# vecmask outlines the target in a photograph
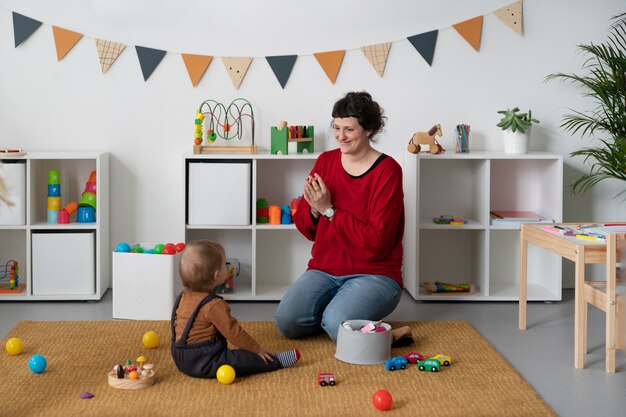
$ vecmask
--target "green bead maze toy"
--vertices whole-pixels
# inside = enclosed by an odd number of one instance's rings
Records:
[[[193,154],[199,154],[213,152],[246,152],[254,154],[258,151],[254,141],[255,126],[254,115],[251,103],[242,98],[237,98],[227,106],[214,100],[209,99],[202,102],[196,112]],[[251,144],[244,146],[219,146],[213,145],[218,138],[227,141],[235,139],[242,140],[244,133],[245,124],[249,126]],[[206,132],[206,139],[207,145],[203,145],[203,140],[204,132]],[[245,118],[249,119],[249,123],[244,123]]]

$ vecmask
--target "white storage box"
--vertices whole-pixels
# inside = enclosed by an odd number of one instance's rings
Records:
[[[175,298],[182,290],[182,285],[179,273],[179,264],[182,253],[171,255],[136,253],[112,252],[112,290],[113,318],[147,320],[170,320]]]
[[[251,225],[251,160],[245,160],[223,161],[219,160],[207,160],[188,162],[188,187],[187,191],[188,205],[188,224],[193,225]]]
[[[26,181],[26,165],[25,161],[20,161],[2,160],[3,164],[0,167],[0,178],[4,182],[8,192],[7,198],[15,205],[9,207],[0,200],[0,225],[25,225],[25,216],[26,210],[25,203]]]
[[[32,235],[32,295],[91,295],[95,293],[95,231],[65,233],[42,231],[34,231]]]

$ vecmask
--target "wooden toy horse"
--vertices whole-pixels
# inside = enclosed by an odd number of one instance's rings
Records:
[[[441,153],[443,149],[436,139],[437,136],[440,137],[442,136],[442,132],[440,124],[436,124],[427,132],[417,132],[414,134],[409,142],[407,149],[409,153],[419,153],[421,149],[421,145],[429,145],[429,152],[432,154],[436,154]]]

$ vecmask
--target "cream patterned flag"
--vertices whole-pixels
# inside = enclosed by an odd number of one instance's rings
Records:
[[[514,2],[493,12],[499,18],[513,30],[522,36],[523,30],[522,24],[523,20],[522,0]]]
[[[378,74],[382,77],[385,69],[386,63],[391,46],[391,42],[387,42],[379,44],[361,47],[361,50]]]
[[[241,84],[250,65],[252,61],[252,57],[222,57],[222,60],[234,86],[237,90]]]
[[[96,39],[96,44],[100,61],[102,72],[105,73],[118,57],[122,52],[125,49],[126,45],[119,43],[114,42],[101,39]]]

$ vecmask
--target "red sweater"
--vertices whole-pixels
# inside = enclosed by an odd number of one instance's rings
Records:
[[[309,205],[303,197],[294,218],[294,222],[301,233],[308,239],[314,241],[311,259],[308,264],[308,269],[317,269],[336,276],[359,274],[371,274],[387,276],[394,279],[402,288],[402,266],[403,248],[402,244],[405,219],[401,167],[393,158],[386,156],[367,172],[359,177],[354,177],[345,172],[341,163],[341,151],[337,149],[322,153],[317,159],[310,175],[319,174],[329,189],[335,212],[330,222],[321,215],[316,225],[312,218]]]

